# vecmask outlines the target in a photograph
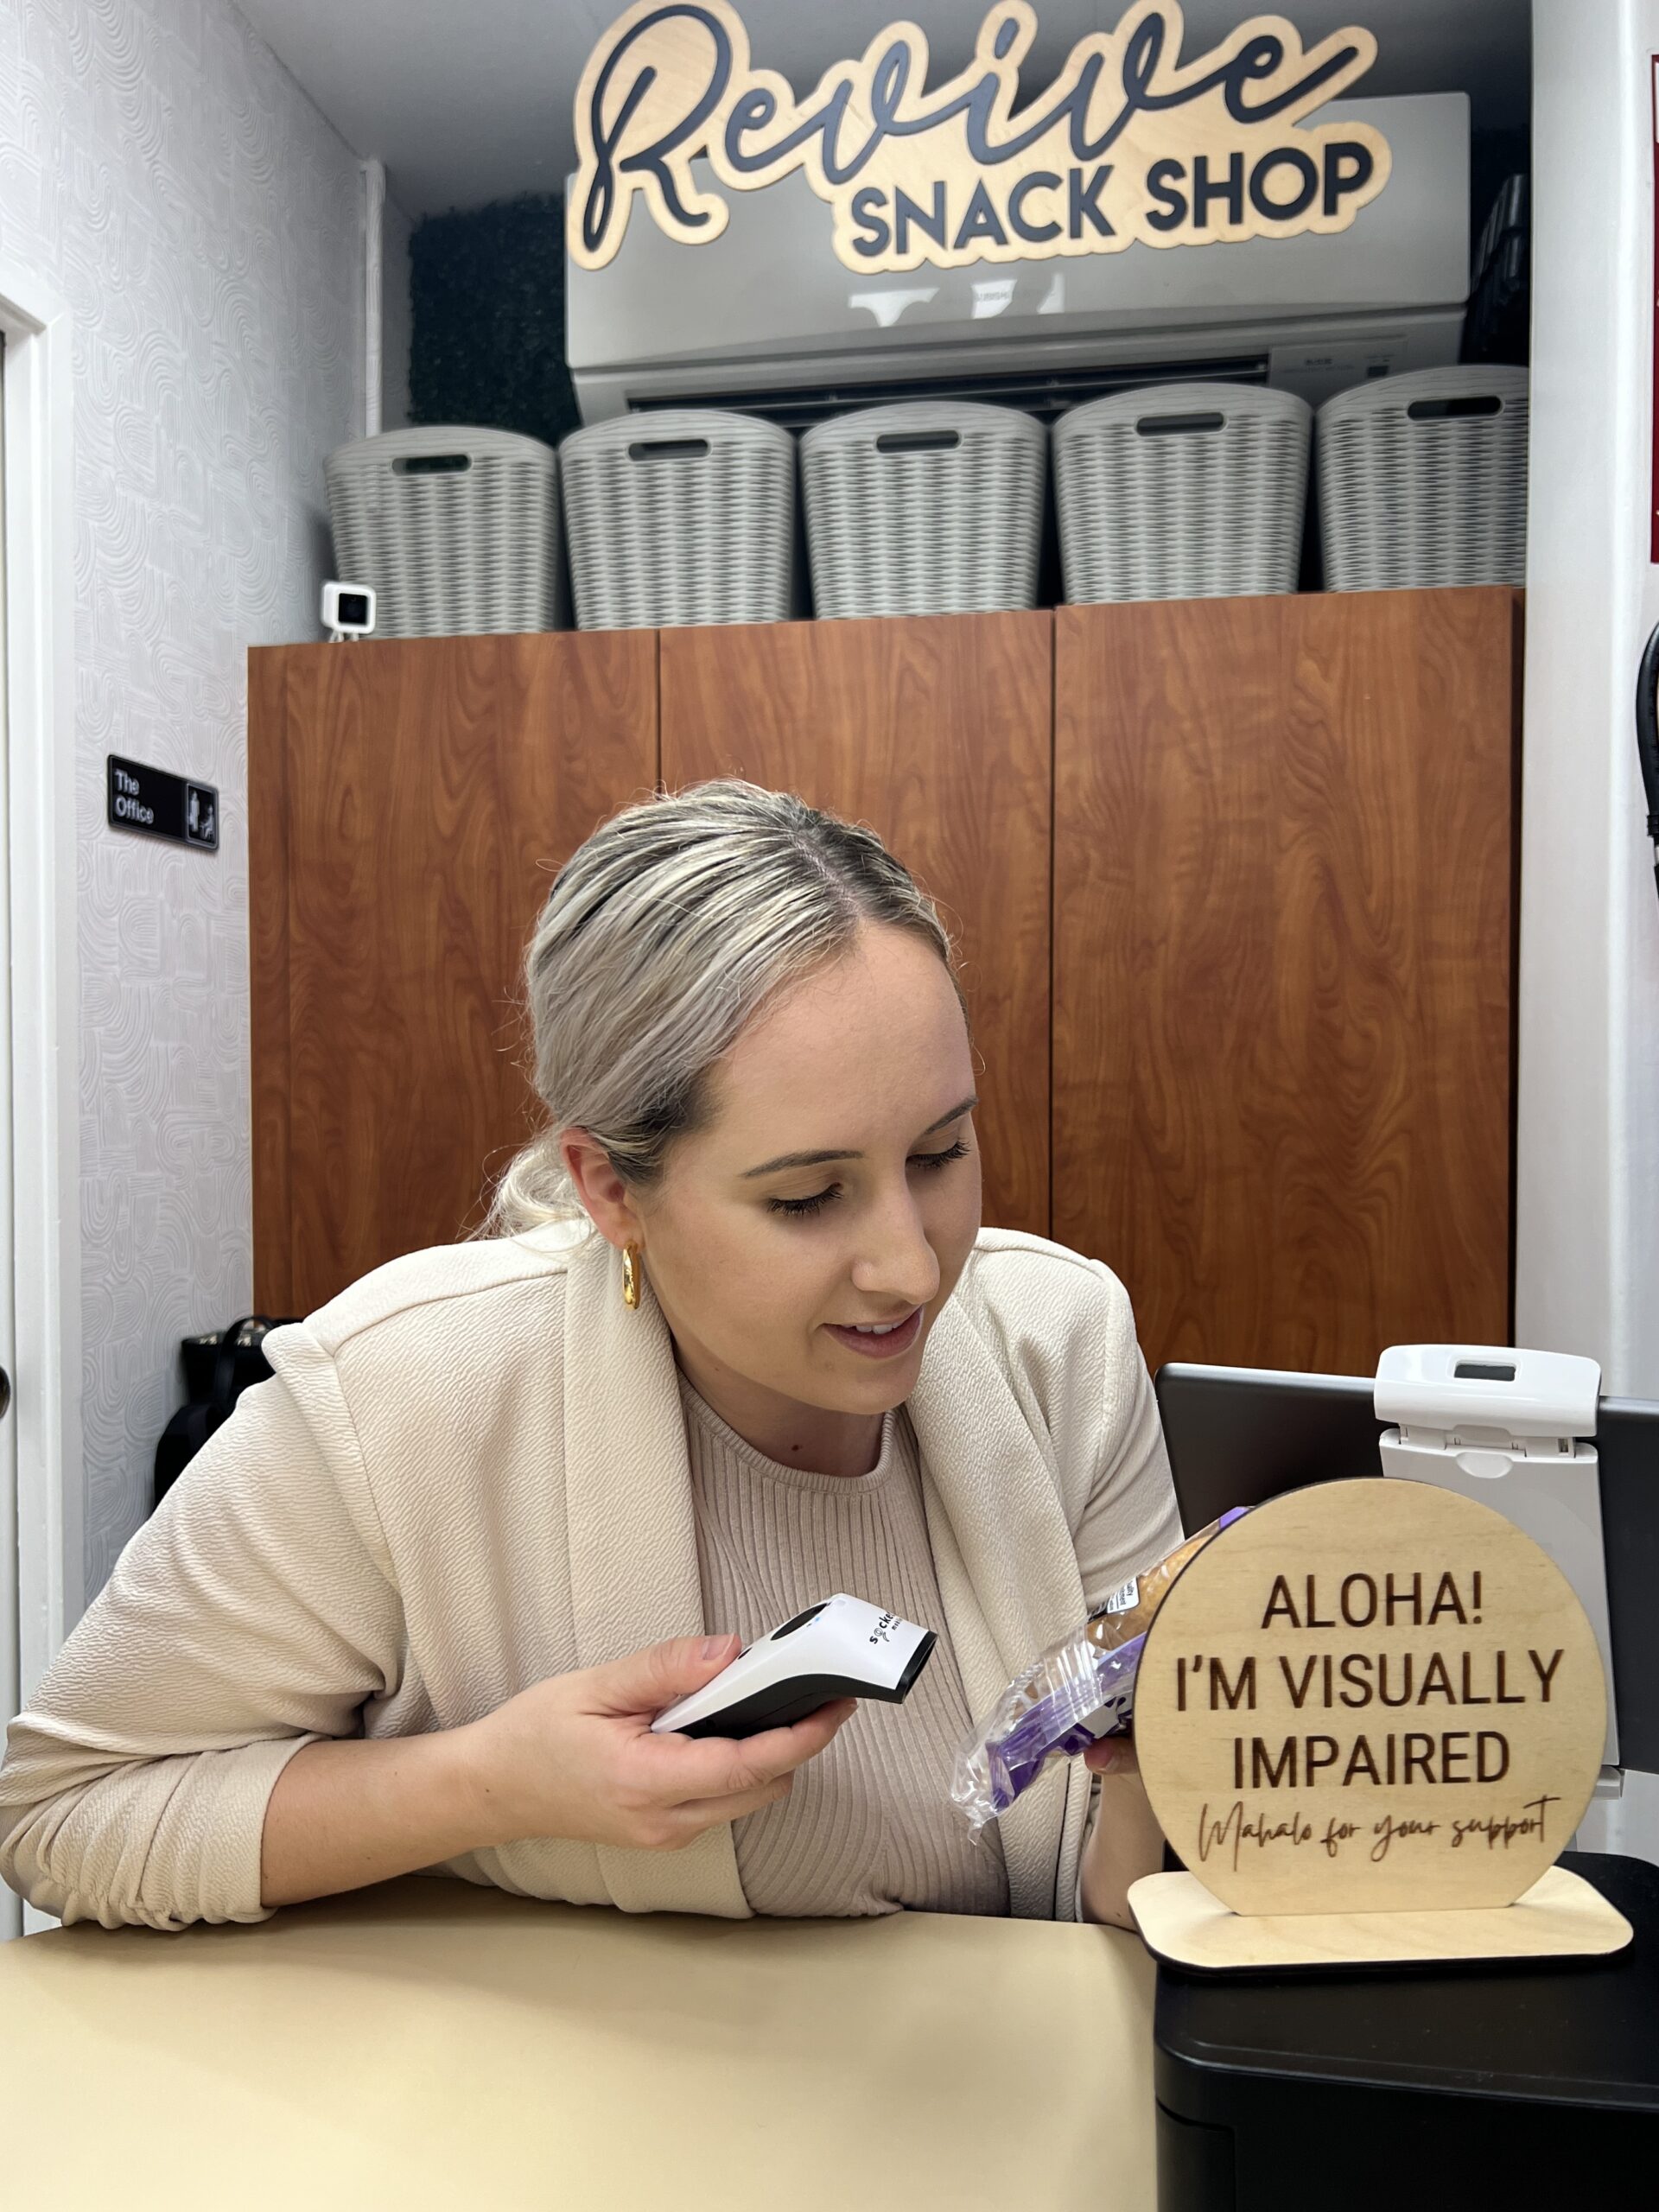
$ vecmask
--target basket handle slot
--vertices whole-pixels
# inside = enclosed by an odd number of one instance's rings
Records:
[[[1144,416],[1137,420],[1135,427],[1139,435],[1185,435],[1211,433],[1224,428],[1226,417],[1219,410]]]
[[[628,448],[629,458],[634,461],[707,456],[710,449],[709,440],[703,436],[675,439],[646,440],[631,443]]]
[[[875,450],[882,454],[901,454],[927,451],[955,449],[961,445],[961,432],[952,429],[889,432],[879,434],[874,442]]]
[[[1425,398],[1410,403],[1406,410],[1408,418],[1414,421],[1436,421],[1462,417],[1494,416],[1502,411],[1504,403],[1497,394],[1468,394],[1444,398]]]
[[[429,475],[463,473],[470,470],[473,465],[472,456],[465,453],[407,455],[397,458],[392,463],[393,473],[401,475]]]

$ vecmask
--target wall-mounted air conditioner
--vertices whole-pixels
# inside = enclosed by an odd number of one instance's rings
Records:
[[[849,270],[832,252],[830,213],[798,172],[760,191],[728,193],[728,226],[709,244],[675,243],[637,205],[616,257],[597,271],[567,264],[568,354],[584,421],[594,422],[638,408],[690,403],[743,408],[798,427],[865,404],[941,395],[998,399],[1046,416],[1112,390],[1154,381],[1222,377],[1274,385],[1318,403],[1370,377],[1442,365],[1457,359],[1469,268],[1469,109],[1463,93],[1333,102],[1319,120],[1369,122],[1382,132],[1393,154],[1389,183],[1342,232],[1196,246],[1132,245],[1101,255],[870,276]]]

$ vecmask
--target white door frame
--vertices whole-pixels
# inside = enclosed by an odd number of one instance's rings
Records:
[[[16,1469],[16,1654],[3,1668],[18,1703],[26,1701],[84,1604],[79,1103],[72,330],[68,306],[29,270],[0,255],[0,329],[5,336],[4,461],[12,1147],[15,1327],[14,1408]]]
[[[1659,933],[1634,734],[1635,681],[1643,640],[1659,617],[1659,565],[1653,561],[1655,54],[1659,53],[1659,0],[1533,0],[1533,315],[1520,920],[1516,1341],[1595,1357],[1610,1395],[1659,1397]],[[1579,1832],[1581,1847],[1659,1859],[1659,1778],[1625,1770],[1618,1795],[1597,1795]]]
[[[1650,54],[1659,51],[1659,0],[1534,0],[1534,245],[1532,392],[1521,879],[1516,1320],[1517,1342],[1595,1357],[1610,1395],[1659,1396],[1659,936],[1634,731],[1634,688],[1643,641],[1659,616],[1659,569],[1650,560],[1655,122]]]

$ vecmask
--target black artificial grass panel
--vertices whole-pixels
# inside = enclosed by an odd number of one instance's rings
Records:
[[[428,218],[415,229],[410,240],[411,337],[410,378],[411,421],[417,425],[452,423],[518,431],[555,445],[580,423],[564,352],[564,256],[563,200],[556,195],[528,195],[472,211]]]

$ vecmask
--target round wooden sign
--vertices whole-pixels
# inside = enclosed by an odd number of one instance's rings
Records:
[[[1593,1631],[1566,1577],[1536,1543],[1497,1511],[1452,1491],[1404,1479],[1366,1479],[1322,1484],[1269,1501],[1214,1538],[1179,1575],[1149,1629],[1135,1684],[1135,1735],[1154,1812],[1185,1865],[1221,1902],[1246,1915],[1422,1910],[1508,1905],[1531,1886],[1565,1847],[1592,1796],[1605,1733],[1605,1682]]]

